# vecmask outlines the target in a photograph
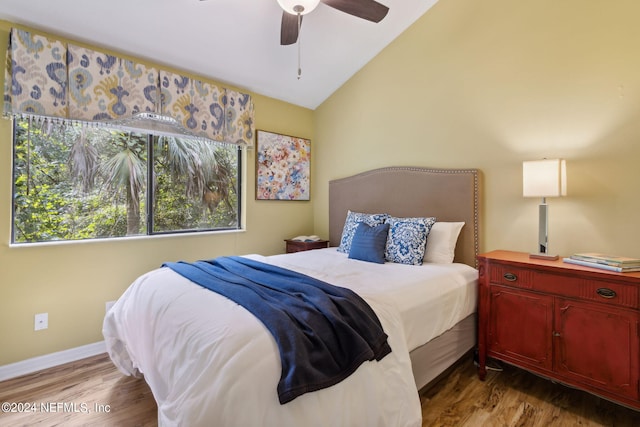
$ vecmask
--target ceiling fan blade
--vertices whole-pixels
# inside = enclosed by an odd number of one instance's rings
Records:
[[[379,22],[387,15],[389,8],[373,0],[321,0],[321,2],[331,7],[351,15],[373,22]]]
[[[283,12],[281,28],[281,45],[290,45],[296,43],[299,34],[298,21],[298,15],[290,14],[286,12]],[[303,16],[300,16],[301,21]]]

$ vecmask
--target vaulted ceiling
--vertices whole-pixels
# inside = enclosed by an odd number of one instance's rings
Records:
[[[309,108],[314,109],[431,7],[438,0],[378,0],[391,10],[380,23],[374,23],[346,14],[321,3],[315,10],[304,16],[298,45],[280,46],[280,26],[282,11],[276,0],[45,0],[1,0],[0,19],[42,30],[78,41],[88,43],[206,77],[250,91]],[[301,79],[297,78],[299,52],[302,71]]]

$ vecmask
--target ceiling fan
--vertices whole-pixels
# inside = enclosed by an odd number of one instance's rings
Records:
[[[340,11],[362,19],[377,23],[384,19],[390,8],[374,0],[276,0],[283,10],[281,25],[281,45],[290,45],[298,42],[298,80],[301,76],[301,67],[299,35],[302,22],[302,16],[311,12],[317,7],[320,2]]]
[[[277,0],[282,9],[284,10],[282,18],[281,29],[281,45],[289,45],[297,42],[302,20],[302,16],[314,10],[320,2],[340,11],[375,23],[379,22],[387,15],[389,8],[373,0]]]

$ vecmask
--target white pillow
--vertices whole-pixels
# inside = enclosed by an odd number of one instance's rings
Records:
[[[432,227],[428,236],[424,258],[424,262],[429,263],[452,263],[454,258],[457,241],[460,232],[465,223],[463,222],[436,222]]]

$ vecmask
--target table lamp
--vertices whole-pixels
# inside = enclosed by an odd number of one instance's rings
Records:
[[[546,203],[546,197],[566,196],[566,161],[562,159],[546,159],[534,161],[523,161],[523,197],[542,197],[542,202],[539,206],[539,221],[538,244],[538,252],[529,254],[531,258],[548,259],[553,260],[558,259],[558,255],[550,255],[548,245],[548,206]]]

